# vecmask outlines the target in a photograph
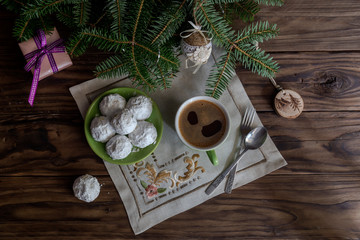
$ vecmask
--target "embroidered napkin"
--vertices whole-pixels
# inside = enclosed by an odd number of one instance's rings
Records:
[[[229,112],[231,120],[231,131],[226,141],[216,151],[219,161],[219,166],[213,166],[207,157],[206,153],[193,150],[187,147],[181,142],[176,133],[174,123],[176,111],[183,101],[191,97],[204,94],[206,80],[217,56],[222,52],[218,49],[214,48],[212,57],[206,65],[202,66],[196,74],[192,74],[193,69],[184,69],[184,63],[169,89],[148,93],[157,104],[163,117],[164,127],[162,139],[156,150],[144,160],[136,164],[124,166],[113,164],[103,161],[117,189],[125,207],[132,228],[135,234],[141,233],[164,220],[198,205],[215,196],[224,192],[225,181],[210,195],[206,195],[204,191],[207,187],[230,163],[236,155],[239,149],[239,125],[241,121],[241,115],[251,103],[239,79],[235,74],[226,92],[219,99],[225,106]],[[234,183],[235,188],[244,185],[269,173],[287,164],[269,136],[264,145],[258,150],[248,151],[238,165]],[[83,117],[92,101],[100,94],[107,90],[117,87],[132,86],[130,80],[125,77],[121,79],[100,79],[96,78],[70,88],[70,92],[73,96]],[[255,116],[254,126],[262,125],[257,115]]]

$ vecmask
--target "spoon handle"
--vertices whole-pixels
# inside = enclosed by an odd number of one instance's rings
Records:
[[[206,194],[208,195],[212,193],[219,185],[224,179],[227,175],[235,166],[242,157],[243,156],[246,151],[247,153],[248,148],[245,148],[243,152],[239,155],[237,159],[232,162],[215,180],[211,183],[205,191]]]
[[[227,182],[226,183],[225,189],[225,193],[230,194],[232,190],[233,186],[233,184],[236,172],[236,166],[230,171]]]

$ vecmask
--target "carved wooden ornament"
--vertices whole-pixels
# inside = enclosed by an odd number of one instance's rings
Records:
[[[279,91],[279,92],[275,97],[274,103],[275,107],[275,111],[281,116],[288,119],[294,119],[298,117],[302,112],[304,107],[304,102],[301,96],[296,92],[291,90],[286,89]]]

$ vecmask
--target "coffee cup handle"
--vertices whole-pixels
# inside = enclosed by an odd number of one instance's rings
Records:
[[[212,163],[214,166],[218,165],[219,161],[218,163],[218,160],[215,150],[210,150],[205,152],[207,153],[209,159]]]

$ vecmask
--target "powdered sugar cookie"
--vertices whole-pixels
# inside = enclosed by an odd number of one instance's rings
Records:
[[[129,99],[126,105],[126,109],[127,107],[133,114],[137,120],[144,120],[150,117],[150,116],[152,112],[152,103],[151,99],[145,96],[141,95],[138,96],[134,97],[133,97]]]
[[[109,139],[115,135],[115,130],[111,124],[108,118],[104,116],[98,116],[100,117],[95,117],[92,121],[90,126],[91,134],[95,141],[101,142],[104,143],[108,141]]]
[[[111,123],[115,129],[116,133],[120,134],[121,135],[126,135],[130,133],[135,129],[137,125],[137,121],[134,116],[129,110],[125,108],[122,111],[115,115],[111,121]]]
[[[106,145],[106,151],[109,156],[113,159],[115,160],[119,159],[123,159],[127,157],[131,152],[133,146],[132,145],[130,141],[126,136],[116,135],[109,140]]]
[[[129,134],[129,138],[133,145],[140,148],[144,148],[155,142],[155,141],[157,137],[157,131],[155,127],[152,123],[145,121],[139,121],[137,125],[137,126],[133,132]]]
[[[102,115],[106,116],[111,117],[118,112],[124,108],[126,104],[126,99],[120,95],[116,93],[114,94],[110,94],[104,97],[101,101],[99,105],[99,108]]]

